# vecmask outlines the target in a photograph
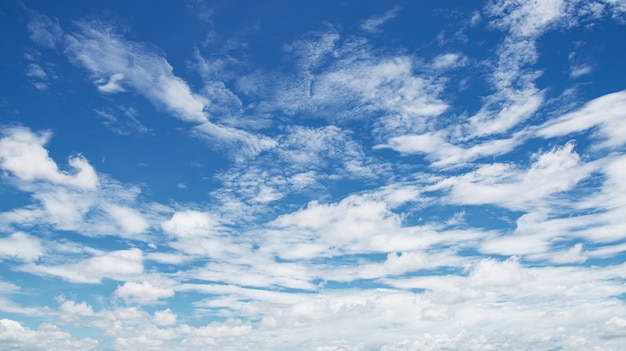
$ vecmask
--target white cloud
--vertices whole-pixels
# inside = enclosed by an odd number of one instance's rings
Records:
[[[27,234],[20,232],[16,232],[5,238],[0,238],[0,258],[17,259],[25,261],[34,261],[44,254],[44,248],[40,240]]]
[[[436,132],[420,134],[408,134],[390,138],[387,144],[381,144],[374,146],[374,149],[379,149],[390,148],[403,154],[425,154],[426,158],[432,162],[429,166],[440,168],[451,168],[468,164],[477,159],[505,154],[521,144],[528,134],[523,131],[514,134],[509,138],[485,140],[472,145],[453,144],[448,138],[446,130]]]
[[[31,78],[36,78],[42,80],[47,80],[48,76],[44,69],[39,65],[34,63],[30,63],[32,64],[29,64],[27,69],[26,71],[26,75]]]
[[[123,73],[116,73],[111,75],[107,81],[101,85],[97,86],[98,90],[105,93],[113,93],[122,92],[126,90],[118,83],[122,81],[123,81],[124,77],[125,77]]]
[[[246,131],[226,126],[218,125],[210,122],[206,122],[193,128],[192,135],[213,142],[212,146],[219,149],[225,149],[230,152],[231,157],[238,162],[242,162],[255,157],[264,151],[272,149],[277,143],[269,137],[256,135]]]
[[[186,211],[177,212],[167,221],[160,224],[165,232],[180,238],[199,236],[210,236],[220,230],[219,220],[209,213],[192,210],[184,210]]]
[[[571,134],[587,130],[594,127],[599,127],[599,134],[605,141],[598,146],[603,147],[616,147],[626,143],[626,129],[624,121],[626,118],[626,90],[604,95],[588,102],[581,108],[548,121],[537,127],[536,131],[537,135],[546,138]]]
[[[177,320],[177,317],[169,308],[164,310],[154,312],[153,322],[158,326],[170,326],[176,324]]]
[[[61,318],[67,320],[72,320],[83,317],[94,317],[94,312],[92,306],[91,306],[85,302],[77,303],[73,301],[69,300],[64,300],[61,297],[61,304],[59,307],[59,312],[61,312]]]
[[[506,132],[520,123],[529,119],[540,108],[543,101],[543,93],[537,91],[534,87],[528,86],[523,89],[515,90],[508,87],[487,99],[488,103],[483,108],[483,109],[469,119],[470,125],[474,136],[484,136]],[[511,68],[507,67],[505,70],[510,73]],[[506,82],[507,85],[513,83]],[[498,84],[504,83],[500,81]]]
[[[587,257],[582,254],[583,246],[581,243],[577,243],[570,249],[563,252],[557,253],[551,253],[552,261],[556,263],[581,263],[586,261]]]
[[[182,264],[186,263],[192,259],[190,257],[183,254],[174,253],[154,252],[149,252],[151,253],[146,253],[145,258],[147,260],[165,264],[171,264],[175,265]]]
[[[150,304],[155,303],[160,299],[173,297],[175,293],[171,287],[165,286],[155,286],[151,283],[147,281],[138,282],[130,281],[126,281],[122,286],[118,286],[114,293],[115,296],[121,298],[128,303]]]
[[[90,71],[96,84],[108,82],[103,85],[98,85],[99,90],[109,93],[120,91],[122,85],[131,88],[148,99],[158,107],[162,107],[183,121],[198,123],[204,123],[208,120],[204,111],[205,105],[209,103],[201,96],[192,92],[188,84],[183,79],[173,74],[173,69],[165,59],[144,45],[126,40],[116,33],[111,27],[95,22],[82,22],[78,24],[80,31],[66,35],[66,49],[73,61]]]
[[[90,283],[100,283],[102,278],[108,278],[116,280],[125,280],[139,275],[143,273],[142,251],[138,249],[123,250],[113,251],[94,256],[74,263],[67,263],[60,265],[47,265],[43,264],[37,265],[31,264],[20,267],[20,270],[33,274],[58,277],[69,282]]]
[[[300,126],[288,126],[283,133],[273,138],[277,145],[245,163],[240,163],[218,176],[223,187],[212,195],[225,201],[237,201],[241,204],[230,204],[248,215],[272,209],[262,204],[283,199],[291,194],[303,194],[308,197],[314,191],[324,191],[324,185],[329,181],[338,181],[344,179],[374,179],[382,177],[388,172],[388,166],[373,157],[367,155],[367,150],[355,140],[352,132],[335,126],[328,126],[316,128]],[[220,211],[222,216],[227,216],[230,220],[232,211]],[[270,163],[278,165],[270,168],[266,166]],[[242,214],[236,214],[233,218],[241,217]]]
[[[626,337],[626,319],[618,317],[614,317],[606,322],[606,328],[605,332],[603,336],[607,338],[622,338]]]
[[[38,329],[34,330],[27,327],[23,326],[18,322],[10,319],[0,319],[0,345],[9,349],[40,350],[44,351],[54,349],[60,350],[69,348],[73,350],[91,350],[96,349],[99,345],[98,341],[90,338],[75,339],[68,332],[48,323],[41,324]]]
[[[127,39],[96,23],[79,22],[79,32],[68,35],[67,53],[90,74],[101,93],[136,92],[181,119],[197,124],[191,134],[211,141],[219,151],[227,150],[236,162],[231,168],[207,167],[200,171],[220,182],[203,202],[171,205],[147,202],[139,188],[96,173],[84,158],[70,159],[70,171],[62,171],[44,148],[50,134],[11,128],[0,141],[0,163],[7,179],[28,193],[30,204],[0,214],[0,256],[8,269],[38,275],[32,279],[60,278],[67,283],[97,283],[110,278],[118,283],[98,285],[93,302],[59,299],[58,312],[45,307],[25,309],[0,296],[0,311],[49,318],[54,316],[76,325],[76,335],[101,333],[107,345],[72,339],[69,333],[44,324],[37,332],[8,319],[0,322],[0,348],[55,349],[63,341],[66,348],[110,347],[117,350],[158,349],[358,350],[525,349],[621,349],[625,333],[624,264],[613,264],[626,249],[624,231],[626,216],[624,138],[625,92],[604,95],[569,113],[548,110],[552,88],[538,89],[535,82],[540,73],[537,40],[549,29],[563,24],[573,14],[565,1],[494,1],[487,5],[486,21],[507,32],[496,51],[495,62],[478,63],[492,69],[489,80],[494,91],[484,98],[478,112],[462,111],[453,99],[456,79],[445,70],[477,63],[460,51],[435,52],[431,62],[400,51],[377,51],[369,41],[331,31],[311,35],[285,47],[298,60],[295,75],[257,72],[238,82],[245,99],[236,97],[220,79],[235,79],[226,62],[200,61],[204,87],[196,94],[157,51]],[[86,240],[117,247],[108,253],[68,241],[77,234],[92,236]],[[388,157],[384,151],[372,155],[369,142],[409,155],[422,154],[431,165],[424,165],[419,157]],[[377,31],[397,14],[399,7],[380,17],[362,23],[364,31]],[[95,112],[118,128],[123,107]],[[539,150],[527,160],[512,151],[528,142]],[[0,294],[24,293],[28,288],[0,282]],[[12,227],[28,226],[47,235],[35,238]],[[562,141],[579,132],[581,146]],[[527,124],[538,118],[552,119],[535,127]],[[44,46],[55,47],[59,41],[39,39]],[[44,76],[32,65],[33,80]],[[190,180],[188,189],[202,189]],[[481,16],[473,12],[474,25]]]
[[[57,20],[53,20],[46,16],[31,10],[29,10],[31,17],[30,21],[28,23],[28,28],[31,40],[40,45],[46,48],[51,49],[55,48],[56,44],[62,40],[63,32]]]
[[[432,291],[421,293],[390,289],[328,289],[315,294],[286,294],[285,298],[276,295],[284,293],[245,289],[215,285],[204,291],[212,294],[237,293],[237,300],[222,299],[229,307],[237,306],[236,300],[247,302],[240,306],[263,314],[263,321],[258,328],[253,328],[245,338],[251,346],[260,343],[276,350],[288,350],[296,343],[307,343],[322,349],[333,344],[333,340],[345,340],[346,345],[374,346],[389,349],[400,340],[404,340],[416,350],[437,349],[443,345],[432,340],[445,341],[449,347],[480,350],[515,345],[564,345],[620,345],[602,339],[602,333],[611,328],[620,330],[620,320],[615,320],[625,308],[617,301],[607,303],[605,298],[625,291],[616,277],[623,276],[622,265],[591,269],[583,267],[546,268],[524,268],[518,260],[513,258],[503,261],[486,259],[475,262],[468,275],[414,277],[425,282],[430,278],[431,284],[415,284],[414,288],[426,288]],[[369,330],[387,330],[384,334],[373,335]],[[281,333],[280,341],[270,338],[274,333]],[[225,340],[214,339],[217,344],[224,347]],[[535,301],[546,301],[549,305],[537,305]],[[529,317],[536,321],[532,326],[527,323]],[[206,301],[208,308],[211,302],[219,299],[211,298]],[[342,328],[348,321],[352,328]],[[587,291],[596,285],[592,295]],[[265,301],[272,303],[255,303]]]
[[[515,210],[542,207],[552,194],[569,190],[581,180],[589,176],[592,172],[597,170],[599,165],[595,163],[581,163],[580,157],[574,150],[574,143],[569,143],[564,146],[541,154],[536,155],[533,163],[527,171],[520,171],[512,165],[495,163],[481,166],[476,170],[460,176],[450,178],[443,181],[440,186],[445,187],[450,186],[450,201],[459,204],[494,204]]]
[[[104,208],[124,233],[131,235],[141,234],[147,230],[149,226],[148,222],[143,217],[139,212],[129,207],[111,204],[104,206]]]
[[[20,290],[20,287],[14,284],[5,282],[4,281],[0,281],[0,294],[4,295],[4,294],[16,292]]]
[[[467,58],[460,54],[456,53],[449,53],[443,54],[437,56],[433,59],[432,66],[433,68],[438,70],[454,68],[465,65]]]
[[[552,24],[561,18],[564,14],[564,1],[560,0],[549,0],[545,1],[537,0],[529,1],[507,0],[499,0],[489,4],[486,9],[489,14],[497,18],[492,23],[499,27],[503,27],[511,31],[513,35],[521,37],[535,37],[540,35]]]
[[[110,235],[140,239],[147,237],[147,228],[161,220],[161,213],[170,211],[162,206],[152,206],[153,204],[139,204],[138,197],[141,191],[138,187],[128,184],[122,184],[106,176],[99,175],[83,156],[74,156],[69,158],[69,166],[75,170],[70,173],[59,169],[56,162],[50,158],[45,145],[52,135],[48,132],[37,134],[25,128],[9,128],[1,131],[4,136],[0,139],[0,167],[18,189],[30,193],[31,203],[19,208],[0,213],[0,222],[4,225],[19,225],[34,226],[48,224],[57,229],[73,231],[89,236]]]
[[[347,38],[341,42],[335,31],[297,42],[296,48],[307,47],[303,54],[295,50],[296,60],[300,60],[297,75],[264,78],[275,80],[276,84],[267,86],[268,90],[275,92],[258,107],[262,111],[281,111],[289,115],[301,112],[339,122],[351,119],[365,119],[369,116],[392,115],[410,116],[415,119],[438,116],[449,108],[448,104],[438,97],[443,87],[442,82],[425,75],[415,74],[419,62],[415,57],[407,55],[391,55],[374,51],[364,38]],[[332,56],[332,60],[325,59]]]
[[[563,0],[532,1],[500,0],[488,4],[485,8],[485,12],[492,17],[491,24],[497,28],[505,29],[508,33],[498,48],[498,59],[490,79],[496,92],[485,98],[485,102],[479,111],[469,119],[471,136],[478,137],[508,132],[533,116],[539,109],[544,101],[544,92],[538,90],[534,82],[542,73],[532,67],[539,57],[536,45],[537,39],[566,15],[565,6]]]
[[[591,73],[592,71],[592,67],[588,65],[575,65],[577,66],[572,66],[570,70],[570,77],[571,79],[575,79],[580,78],[580,77]]]
[[[389,10],[382,15],[374,17],[362,22],[361,27],[362,30],[373,33],[381,31],[381,28],[384,24],[393,19],[400,13],[401,7],[396,5],[395,7]]]
[[[483,259],[474,267],[468,278],[468,285],[472,287],[479,287],[479,288],[495,286],[514,286],[522,283],[525,279],[525,274],[524,269],[514,257],[505,261],[501,262],[491,259]]]
[[[37,134],[25,128],[16,127],[2,130],[3,136],[0,140],[0,167],[12,173],[23,181],[44,180],[57,184],[74,186],[86,190],[94,189],[99,185],[98,177],[93,168],[83,156],[79,155],[70,157],[68,163],[76,172],[72,174],[58,170],[57,164],[49,157],[44,145],[49,141],[51,134],[47,132]]]
[[[384,203],[373,201],[365,197],[357,196],[350,196],[339,203],[326,205],[312,202],[304,209],[294,213],[281,216],[274,221],[273,225],[284,230],[288,229],[289,235],[287,240],[277,237],[271,239],[282,241],[282,244],[292,244],[276,253],[282,257],[290,259],[342,254],[350,252],[368,251],[373,249],[373,242],[377,236],[392,232],[397,231],[401,220],[399,216],[392,213]],[[280,247],[277,241],[276,248]]]

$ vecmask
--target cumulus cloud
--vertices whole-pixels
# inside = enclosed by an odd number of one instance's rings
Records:
[[[25,261],[30,261],[37,260],[44,252],[44,248],[39,239],[22,232],[16,232],[5,238],[0,238],[0,257],[11,259],[17,259]]]
[[[104,208],[113,220],[119,225],[123,232],[134,235],[142,233],[149,227],[148,223],[139,212],[129,207],[112,204],[107,204]]]
[[[59,328],[53,324],[45,323],[40,325],[38,329],[31,329],[22,325],[16,321],[8,319],[0,319],[0,344],[9,349],[17,348],[19,349],[38,350],[63,349],[68,347],[77,350],[91,350],[96,349],[99,345],[98,341],[91,338],[85,338],[79,339],[72,337],[68,331]]]
[[[70,157],[68,163],[77,172],[71,173],[60,171],[56,163],[48,156],[48,152],[44,147],[51,137],[50,132],[35,133],[25,128],[17,127],[2,130],[2,137],[0,141],[0,167],[12,173],[20,179],[26,181],[43,180],[62,185],[69,185],[88,190],[98,187],[98,177],[93,168],[83,156],[79,155]]]
[[[177,318],[176,314],[172,313],[172,312],[168,307],[167,309],[159,311],[155,311],[154,314],[153,320],[156,325],[161,326],[168,326],[176,324]]]
[[[137,303],[144,304],[157,302],[159,299],[173,297],[175,293],[171,287],[165,287],[155,286],[147,281],[140,282],[128,281],[116,289],[114,293],[115,296],[121,298],[128,303]],[[167,318],[167,316],[160,315],[163,318]]]
[[[78,319],[82,317],[92,317],[95,315],[92,307],[84,301],[80,303],[74,302],[76,301],[66,300],[62,297],[58,300],[62,301],[59,307],[59,311],[61,314],[61,318],[67,320],[73,320]]]
[[[368,251],[373,249],[372,243],[378,235],[391,232],[398,229],[401,219],[390,211],[385,203],[370,200],[366,197],[356,196],[351,196],[336,204],[321,204],[313,201],[304,209],[294,213],[278,217],[273,223],[276,227],[286,229],[292,233],[287,241],[278,237],[271,239],[281,241],[285,244],[290,242],[294,243],[287,249],[279,250],[279,254],[284,258],[310,258],[318,256],[336,255],[348,252]],[[281,246],[277,241],[276,248]]]
[[[56,20],[34,16],[29,25],[31,39],[46,49],[62,46],[75,64],[85,69],[99,92],[112,101],[125,91],[141,95],[176,118],[194,125],[190,132],[230,156],[215,162],[203,159],[202,178],[212,181],[209,195],[196,202],[148,202],[153,192],[97,172],[83,156],[70,156],[67,168],[53,160],[46,146],[52,133],[6,127],[0,140],[0,164],[7,184],[26,194],[21,205],[0,214],[0,260],[7,271],[23,273],[24,283],[0,283],[0,311],[45,320],[59,318],[68,332],[45,322],[37,330],[9,319],[0,320],[0,346],[11,349],[112,348],[117,350],[160,349],[356,350],[527,349],[620,349],[625,335],[625,267],[618,260],[626,250],[625,158],[623,154],[626,96],[623,90],[580,102],[571,90],[556,99],[572,99],[571,105],[553,109],[554,87],[538,88],[541,36],[551,29],[577,25],[578,17],[617,14],[620,6],[609,2],[495,0],[471,17],[472,26],[486,21],[496,44],[479,59],[474,51],[452,50],[440,39],[428,58],[406,48],[375,48],[376,42],[345,34],[340,27],[308,34],[284,46],[284,61],[294,65],[272,73],[260,69],[236,79],[248,62],[231,71],[234,56],[215,61],[195,55],[203,87],[198,89],[177,74],[165,55],[152,47],[129,39],[103,22],[78,21],[76,31],[63,34]],[[16,301],[33,285],[52,280],[72,298],[57,297],[58,307],[22,307]],[[123,134],[146,131],[132,108],[115,105],[95,110],[105,124]],[[461,81],[451,73],[478,70],[488,84],[473,107],[460,106],[476,73]],[[401,13],[398,6],[384,14],[359,23],[369,36]],[[47,80],[48,67],[29,60],[26,75],[32,80]],[[168,184],[179,184],[187,196],[202,189],[195,180],[178,178]],[[86,332],[98,334],[106,344],[75,337]],[[75,284],[90,284],[92,295],[80,296]],[[455,41],[473,35],[460,27]]]
[[[219,228],[219,222],[215,217],[208,213],[191,210],[184,211],[175,213],[168,221],[162,223],[162,227],[164,231],[178,237],[201,236],[207,236],[213,234],[215,230]]]

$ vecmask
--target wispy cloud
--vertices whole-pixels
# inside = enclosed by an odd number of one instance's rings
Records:
[[[170,112],[183,121],[198,123],[207,122],[208,117],[204,111],[205,106],[208,102],[205,98],[192,92],[188,84],[183,79],[173,74],[173,69],[165,59],[143,44],[126,40],[111,27],[106,24],[97,22],[78,22],[78,31],[66,35],[66,49],[72,60],[89,71],[99,90],[109,93],[123,91],[123,87],[127,86],[148,99],[157,106]]]
[[[140,120],[137,112],[134,108],[120,105],[115,108],[109,107],[97,108],[92,111],[101,119],[103,124],[108,127],[114,132],[121,135],[128,135],[132,133],[149,133],[150,129],[145,126]]]
[[[182,122],[184,133],[176,133],[179,142],[192,135],[195,145],[171,152],[178,163],[166,164],[176,175],[159,185],[122,181],[130,173],[65,150],[81,150],[81,139],[55,137],[51,131],[37,131],[24,127],[2,127],[0,134],[0,177],[7,195],[0,213],[0,262],[6,270],[0,288],[0,347],[35,349],[177,349],[339,350],[544,349],[621,349],[626,332],[625,274],[626,178],[626,91],[584,90],[572,80],[584,76],[591,81],[598,71],[571,56],[560,73],[564,87],[542,83],[542,39],[547,32],[577,27],[582,31],[597,20],[619,19],[625,8],[616,2],[498,0],[461,15],[474,26],[456,29],[465,46],[435,39],[426,49],[375,40],[386,24],[402,14],[400,5],[361,23],[355,34],[339,23],[273,43],[278,59],[262,66],[240,41],[221,49],[217,40],[190,45],[188,60],[170,59],[170,55],[107,22],[81,20],[64,33],[58,20],[34,13],[28,25],[30,38],[45,54],[30,53],[20,71],[25,82],[44,84],[49,89],[36,94],[61,93],[50,83],[64,67],[44,63],[40,58],[59,51],[86,74],[99,107],[81,105],[115,133],[158,138],[173,128],[150,119],[126,98],[139,97]],[[192,2],[201,20],[217,19],[223,8]],[[48,283],[56,297],[33,291]],[[210,22],[208,30],[215,40],[218,26]],[[171,65],[187,61],[187,72]],[[54,126],[55,118],[46,115],[45,125]],[[36,330],[30,320],[44,321]],[[98,145],[113,154],[116,148]],[[84,150],[91,159],[96,149]],[[42,299],[33,306],[33,294]]]
[[[29,9],[28,11],[31,17],[28,26],[30,37],[34,42],[48,49],[52,49],[56,47],[57,43],[62,42],[64,34],[58,20],[50,18],[35,11]]]
[[[373,17],[369,19],[362,22],[361,25],[361,29],[367,32],[375,33],[381,31],[381,28],[384,24],[398,16],[399,12],[402,10],[402,6],[396,6],[379,16]]]

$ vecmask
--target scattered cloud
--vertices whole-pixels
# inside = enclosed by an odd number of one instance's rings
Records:
[[[68,347],[78,350],[91,350],[96,349],[99,345],[97,341],[91,338],[76,339],[72,337],[70,333],[51,324],[47,323],[40,325],[38,329],[34,330],[24,326],[17,321],[9,319],[2,319],[0,322],[0,344],[8,348],[26,348],[34,350],[43,350],[56,349]]]
[[[23,127],[17,127],[3,130],[0,146],[0,167],[12,173],[21,180],[25,181],[42,180],[61,185],[68,185],[87,190],[94,189],[98,186],[99,180],[93,168],[84,157],[78,155],[69,158],[68,164],[77,171],[73,174],[67,172],[59,171],[57,164],[48,156],[48,152],[44,147],[51,135],[48,131],[36,134]]]
[[[137,27],[121,30],[117,22],[96,13],[82,18],[58,10],[53,18],[22,7],[28,19],[15,19],[31,40],[19,48],[15,89],[25,95],[7,94],[7,104],[20,106],[19,125],[0,125],[0,263],[4,271],[0,287],[0,349],[218,350],[355,350],[621,349],[626,333],[625,275],[626,177],[626,91],[616,82],[607,85],[599,76],[618,66],[589,47],[580,33],[602,34],[611,45],[622,32],[626,7],[615,1],[489,1],[479,9],[463,6],[445,14],[456,21],[438,24],[436,38],[409,35],[388,24],[414,9],[401,4],[361,22],[323,21],[312,31],[308,21],[266,22],[265,12],[280,16],[289,8],[251,7],[249,12],[260,19],[253,33],[237,31],[244,18],[225,5],[214,6],[193,0],[184,11],[160,16],[162,31],[144,27],[138,7],[124,15]],[[142,167],[129,169],[108,159],[125,158],[130,144],[134,153],[151,152]],[[568,55],[560,71],[545,67],[550,55]],[[167,21],[192,11],[192,22],[172,27]],[[18,105],[38,93],[42,106]],[[201,28],[207,33],[188,37],[180,29]],[[102,122],[80,120],[87,113]]]
[[[6,259],[17,259],[25,261],[31,261],[36,260],[43,255],[44,250],[41,244],[40,240],[27,234],[21,232],[17,232],[10,235],[9,237],[0,239],[0,257],[4,257]]]
[[[63,31],[58,20],[54,19],[54,20],[42,14],[32,10],[28,10],[31,18],[28,24],[28,28],[31,40],[32,40],[39,45],[47,49],[54,49],[59,41],[60,43],[63,38]]]
[[[126,281],[123,285],[118,287],[114,293],[115,296],[121,298],[128,303],[140,303],[138,304],[155,303],[159,299],[173,297],[175,293],[171,287],[162,287],[154,286],[149,282],[146,281],[139,283],[131,281]],[[165,322],[167,323],[168,316],[161,314],[160,319],[161,323]],[[170,322],[172,318],[170,315]]]
[[[398,15],[402,8],[401,6],[396,6],[379,16],[370,18],[371,19],[366,20],[361,23],[361,29],[367,32],[374,33],[381,31],[381,27],[386,23],[398,16]]]

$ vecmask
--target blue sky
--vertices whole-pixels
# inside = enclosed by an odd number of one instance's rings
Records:
[[[0,198],[0,348],[20,350],[468,350],[622,350],[626,340],[626,69],[626,2],[613,0],[455,1],[156,1],[8,1],[0,3]]]

